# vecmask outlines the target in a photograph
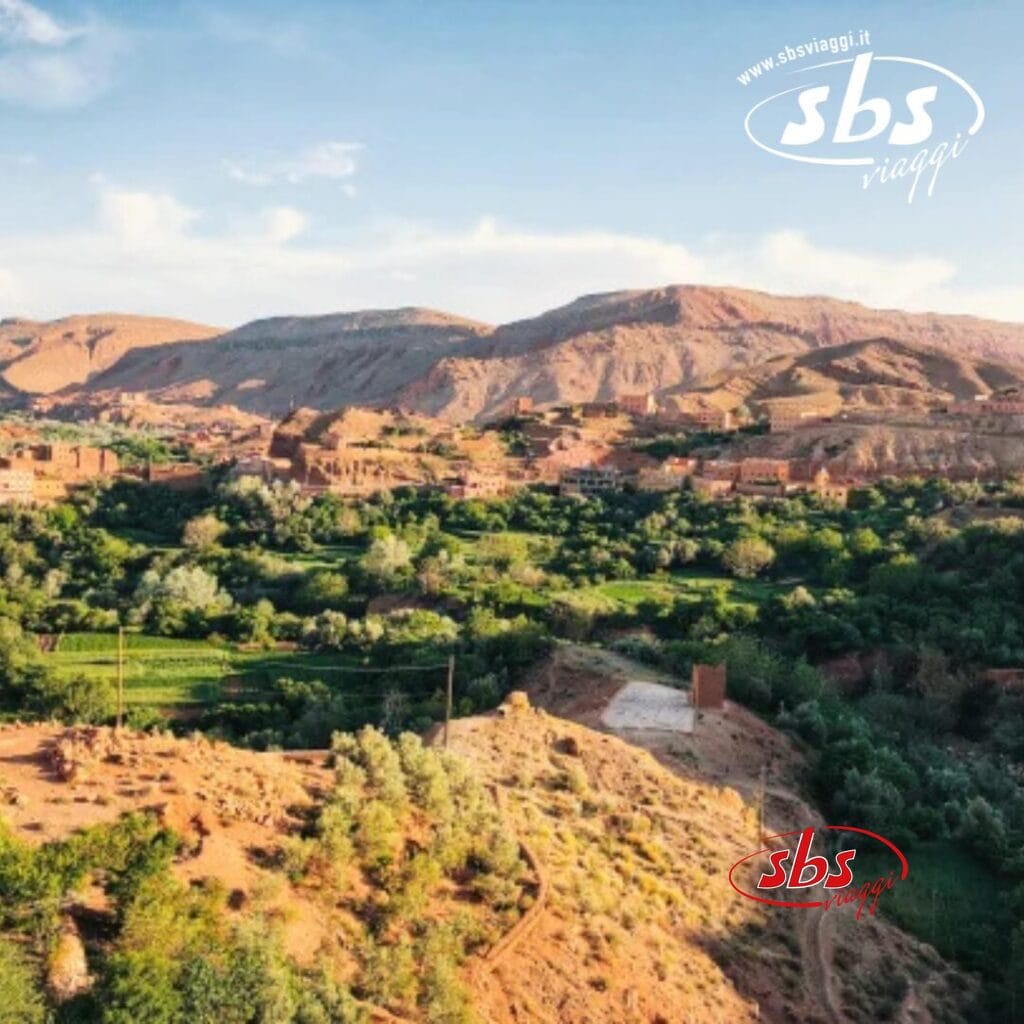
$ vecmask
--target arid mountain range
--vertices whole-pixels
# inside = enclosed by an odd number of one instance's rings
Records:
[[[212,338],[222,333],[219,329],[173,319],[142,317],[114,314],[96,314],[84,316],[72,316],[45,323],[13,318],[0,321],[0,394],[49,394],[85,383],[115,364],[126,353],[169,343]]]
[[[670,404],[675,396],[699,390],[714,404],[730,405],[825,392],[861,408],[923,407],[1024,381],[1024,325],[945,315],[882,311],[828,298],[780,297],[732,288],[677,286],[585,297],[537,317],[496,327],[419,308],[260,320],[228,332],[175,321],[110,316],[76,317],[47,324],[7,320],[0,328],[0,370],[8,398],[47,394],[69,403],[111,401],[119,392],[140,392],[156,402],[226,405],[273,416],[299,406],[328,410],[350,405],[395,406],[453,421],[485,420],[499,415],[513,396],[529,396],[541,404],[609,399],[621,393],[651,391]]]

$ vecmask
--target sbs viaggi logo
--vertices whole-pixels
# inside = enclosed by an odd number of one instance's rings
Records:
[[[728,880],[734,891],[750,900],[778,907],[826,910],[855,905],[855,919],[860,920],[865,909],[870,917],[875,914],[880,897],[909,875],[907,857],[892,841],[868,829],[843,825],[823,825],[820,832],[835,849],[833,857],[811,851],[817,831],[811,827],[766,837],[767,846],[741,858],[729,869]],[[866,873],[855,869],[858,849],[843,843],[856,842],[870,850],[873,846],[876,857],[871,860]]]
[[[914,57],[879,54],[873,50],[868,29],[787,46],[746,69],[737,78],[742,86],[761,85],[764,78],[781,85],[779,71],[794,78],[796,83],[758,100],[745,115],[744,130],[752,143],[775,157],[807,164],[858,168],[862,189],[903,182],[908,203],[923,193],[931,198],[943,167],[960,157],[985,120],[985,106],[977,91],[958,73],[931,61]]]

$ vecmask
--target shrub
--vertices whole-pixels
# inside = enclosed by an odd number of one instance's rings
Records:
[[[45,1008],[37,988],[37,980],[22,951],[13,943],[0,937],[0,1024],[42,1024],[46,1018]]]

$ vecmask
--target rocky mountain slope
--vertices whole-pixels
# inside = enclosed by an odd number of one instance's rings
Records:
[[[755,410],[770,406],[774,400],[802,397],[812,400],[826,410],[842,408],[847,412],[922,412],[952,402],[970,400],[974,395],[1024,387],[1024,363],[981,357],[965,352],[888,337],[849,342],[794,355],[780,355],[750,368],[728,369],[713,375],[702,383],[703,398],[719,407],[734,409],[742,403]]]
[[[413,308],[390,311],[374,311],[315,317],[283,317],[254,322],[220,336],[212,346],[206,343],[166,344],[148,352],[134,351],[89,385],[92,394],[122,390],[145,391],[161,401],[231,404],[253,412],[281,414],[294,407],[303,406],[326,410],[348,405],[390,404],[404,387],[424,376],[440,359],[491,331],[489,327],[434,311]]]
[[[88,380],[85,390],[68,389],[68,401],[126,390],[147,392],[158,401],[233,404],[250,411],[279,415],[298,405],[327,410],[349,405],[396,405],[451,421],[483,420],[500,414],[510,398],[524,394],[539,402],[571,402],[611,398],[623,392],[652,391],[665,396],[784,360],[774,369],[776,386],[784,380],[778,370],[824,375],[835,382],[853,373],[869,379],[874,369],[901,382],[898,354],[850,350],[841,357],[851,365],[784,362],[868,339],[885,339],[914,348],[922,387],[959,392],[997,375],[994,370],[940,365],[921,354],[920,347],[930,347],[956,360],[985,364],[1024,363],[1024,326],[965,317],[873,310],[854,303],[819,297],[783,297],[731,288],[678,286],[585,297],[535,318],[494,327],[419,308],[257,321],[208,341],[188,342],[167,338],[165,344],[130,351],[108,370]],[[43,362],[23,367],[12,383],[23,391],[51,390],[55,383]],[[755,371],[753,387],[761,386],[763,371]]]
[[[889,337],[967,356],[1003,360],[1024,360],[1024,325],[1003,324],[968,318],[874,310],[834,299],[781,297],[737,289],[679,286],[642,292],[622,292],[584,298],[539,317],[501,327],[468,353],[441,360],[426,377],[402,391],[400,401],[417,409],[456,420],[493,416],[511,396],[524,393],[543,403],[608,399],[624,392],[651,391],[664,394],[700,385],[723,371],[738,371],[778,357],[788,357],[868,338]]]
[[[7,319],[0,322],[0,377],[8,393],[49,394],[71,386],[83,384],[115,363],[128,352],[171,342],[203,341],[221,334],[220,329],[173,319],[131,316],[116,314],[98,314],[86,316],[75,316],[44,323],[18,319]]]

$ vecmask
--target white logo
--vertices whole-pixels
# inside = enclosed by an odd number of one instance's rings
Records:
[[[985,107],[976,90],[959,75],[937,64],[916,58],[866,52],[789,72],[814,79],[775,93],[759,101],[748,112],[743,123],[748,138],[761,149],[777,157],[806,164],[861,167],[861,188],[903,180],[909,183],[907,201],[912,203],[920,188],[932,197],[941,168],[962,154],[969,140],[984,125]],[[788,46],[774,58],[766,58],[739,76],[742,85],[792,60],[795,50]],[[798,47],[802,54],[829,51],[824,40]],[[843,53],[853,44],[853,32],[844,39]],[[861,46],[869,39],[867,31],[860,32]]]

